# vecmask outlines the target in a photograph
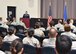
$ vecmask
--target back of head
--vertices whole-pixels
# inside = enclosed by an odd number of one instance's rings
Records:
[[[34,30],[35,29],[31,28],[29,29],[28,30],[28,36],[31,37],[34,35]]]
[[[54,21],[52,21],[48,24],[50,24],[50,27],[54,26]]]
[[[49,31],[49,37],[53,38],[57,36],[57,32],[55,28],[51,28]]]
[[[70,25],[66,24],[64,26],[64,30],[67,32],[71,31],[71,29]]]
[[[56,43],[56,50],[58,53],[59,54],[68,54],[70,52],[72,44],[72,40],[67,36],[63,35],[61,36],[57,36]]]
[[[16,39],[12,42],[11,46],[11,50],[12,54],[24,53],[21,51],[23,50],[22,47],[23,49],[23,44],[21,39]]]
[[[70,19],[69,23],[73,24],[73,19]]]
[[[36,22],[35,24],[35,28],[39,28],[40,26],[40,22]]]
[[[14,26],[13,28],[12,26],[8,28],[8,34],[10,35],[14,34],[15,30],[16,30]]]
[[[62,25],[62,20],[61,19],[57,21],[59,22],[57,23],[61,23]]]

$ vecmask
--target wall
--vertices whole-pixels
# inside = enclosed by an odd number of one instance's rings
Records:
[[[22,17],[25,12],[25,11],[29,11],[28,12],[31,16],[32,17],[36,17],[36,18],[40,17],[40,0],[0,0],[0,17],[2,17],[4,21],[7,17],[7,6],[16,6],[16,18],[18,22],[19,20],[19,18]]]
[[[64,1],[66,1],[67,5],[67,12],[68,18],[76,18],[76,0],[43,0],[43,5],[42,9],[43,7],[42,13],[42,17],[45,18],[46,17],[47,19],[48,15],[49,9],[49,4],[51,1],[51,8],[52,12],[51,10],[52,14],[52,17],[55,18],[63,18],[63,13],[64,5]]]

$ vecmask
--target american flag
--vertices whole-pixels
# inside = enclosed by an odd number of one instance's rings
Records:
[[[48,17],[47,26],[51,26],[50,25],[49,23],[52,21],[51,10],[51,4],[49,7],[49,13]]]

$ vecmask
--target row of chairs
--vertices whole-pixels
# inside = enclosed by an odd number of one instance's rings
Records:
[[[30,45],[25,44],[23,45],[24,47],[24,54],[56,54],[56,52],[54,48],[50,47],[42,47],[40,48],[34,47]],[[10,48],[11,44],[10,43],[4,42],[3,44],[3,48],[1,48],[5,51],[10,51]],[[72,51],[68,54],[76,54],[76,50],[70,50]]]

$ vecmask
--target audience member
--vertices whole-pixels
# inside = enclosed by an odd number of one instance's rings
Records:
[[[23,49],[24,51],[23,47],[23,44],[21,40],[22,39],[15,39],[11,44],[11,54],[23,54]]]
[[[74,32],[76,32],[76,27],[72,24],[74,23],[72,18],[71,20],[70,18],[69,23],[69,24],[71,28],[73,31]]]
[[[30,18],[30,16],[27,11],[26,11],[24,15],[23,14],[23,18]]]
[[[16,20],[15,16],[14,18],[13,16],[13,23],[12,21],[11,25],[17,25]]]
[[[13,21],[9,18],[7,18],[7,25],[10,25],[12,22]]]
[[[9,27],[8,30],[8,35],[4,37],[4,41],[3,39],[4,42],[9,42],[10,43],[14,40],[20,37],[15,36],[16,29],[13,27]]]
[[[19,23],[17,23],[17,25],[21,25],[22,26],[26,29],[26,25],[24,23],[22,19],[21,18]]]
[[[9,28],[7,24],[7,21],[6,21],[0,26],[7,29]]]
[[[0,17],[0,25],[2,25],[3,21],[2,22],[2,17]]]
[[[3,40],[2,42],[3,39],[3,37],[0,32],[0,54],[5,54],[2,49]]]
[[[40,27],[40,22],[36,22],[35,27],[34,33],[35,31],[34,35],[38,36],[39,37],[44,37],[45,36],[43,31],[39,29]]]
[[[64,27],[62,23],[62,20],[58,20],[58,24],[55,25],[55,28],[60,31],[64,31]]]
[[[43,31],[45,31],[45,28],[42,26],[44,26],[43,22],[40,22],[40,28],[39,29]]]
[[[35,47],[40,47],[39,41],[35,38],[33,37],[34,35],[34,29],[30,28],[32,29],[28,29],[28,36],[23,39],[23,44],[27,44]]]
[[[74,40],[76,40],[76,35],[75,34],[71,32],[71,28],[70,25],[66,24],[65,23],[64,28],[65,32],[60,34],[62,35],[66,35],[73,39]]]
[[[52,27],[55,28],[54,25],[54,21],[52,21],[48,24],[50,24],[50,26],[48,26],[46,30],[50,30]]]
[[[69,37],[65,35],[60,35],[62,36],[57,36],[56,43],[56,50],[57,54],[69,54],[71,50],[72,42],[72,41]]]
[[[45,47],[49,46],[55,48],[55,44],[57,33],[56,29],[52,28],[49,30],[49,35],[48,33],[49,38],[48,39],[44,39],[43,42],[43,47]]]

